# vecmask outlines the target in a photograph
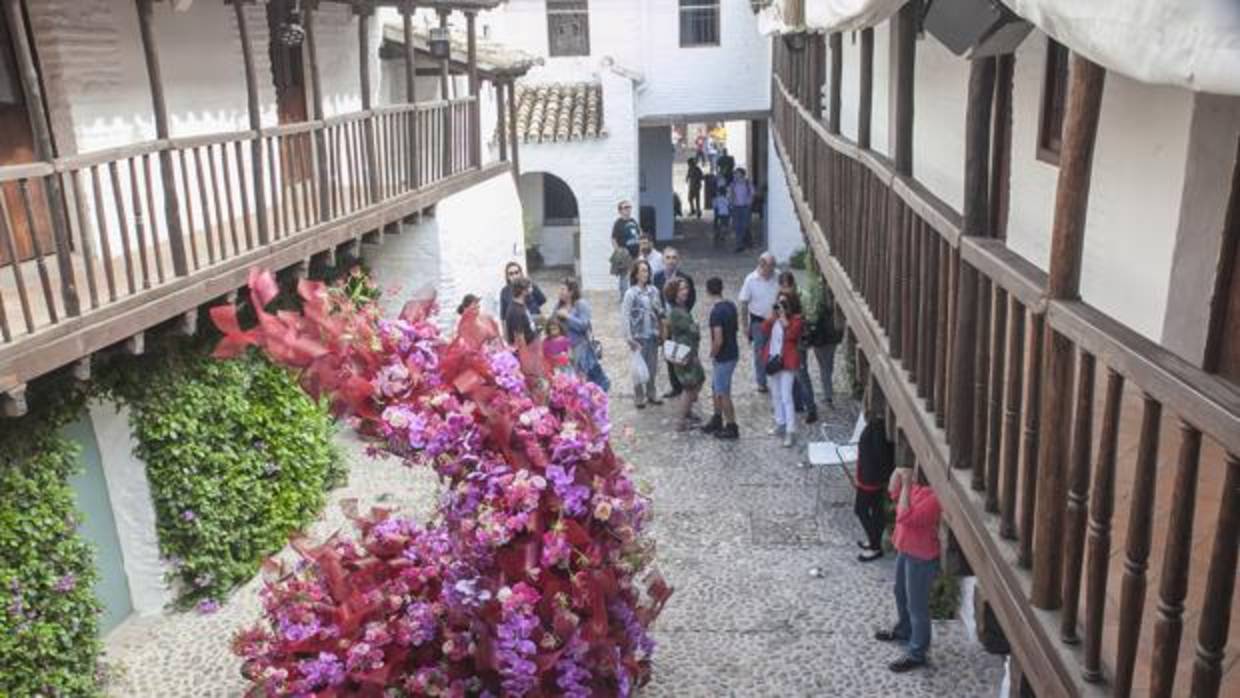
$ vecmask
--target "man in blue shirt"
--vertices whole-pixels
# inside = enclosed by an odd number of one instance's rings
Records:
[[[639,255],[640,224],[632,216],[632,202],[625,200],[618,203],[618,219],[613,223],[612,238],[617,246],[625,248],[629,252],[631,259],[636,259]]]
[[[738,338],[738,312],[735,304],[722,297],[723,283],[719,277],[712,277],[706,281],[706,289],[712,304],[709,321],[711,344],[710,354],[713,360],[712,384],[714,413],[711,419],[703,428],[705,432],[714,434],[718,439],[736,440],[739,436],[731,394],[732,377],[739,357]]]

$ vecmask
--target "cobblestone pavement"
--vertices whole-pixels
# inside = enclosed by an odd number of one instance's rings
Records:
[[[660,568],[676,590],[656,627],[657,648],[653,680],[641,693],[646,698],[678,698],[866,696],[997,696],[1004,672],[1002,658],[986,654],[958,620],[935,622],[930,668],[897,677],[884,668],[898,650],[871,641],[873,630],[892,621],[892,559],[862,565],[855,560],[860,532],[851,511],[852,492],[842,471],[820,473],[800,467],[805,448],[785,449],[765,431],[771,424],[769,401],[755,391],[751,364],[743,360],[735,381],[741,440],[725,443],[698,434],[674,432],[671,404],[635,411],[627,371],[627,355],[619,339],[618,302],[615,293],[591,293],[597,335],[606,347],[605,365],[612,380],[612,415],[616,449],[637,466],[638,479],[653,485],[656,516],[652,532],[658,541]],[[239,589],[221,611],[208,617],[191,613],[126,624],[108,639],[109,659],[120,677],[108,690],[113,696],[239,696],[246,688],[227,645],[234,630],[259,618],[258,579]],[[410,471],[393,461],[371,462],[362,455],[356,440],[342,433],[352,467],[349,485],[334,493],[324,517],[312,527],[312,536],[319,539],[346,525],[337,505],[343,499],[400,506],[423,515],[431,509],[436,485],[427,471]],[[717,274],[725,279],[725,296],[734,297],[755,256],[712,251],[709,244],[689,243],[681,251],[704,299],[704,278]],[[824,411],[825,431],[833,438],[846,439],[857,416],[857,404],[840,397],[835,410]],[[551,297],[560,273],[548,272],[537,279]],[[838,355],[837,384],[843,385],[843,358]],[[825,571],[819,579],[807,574],[816,565]],[[708,389],[698,409],[709,413]],[[666,390],[666,373],[660,372],[660,390]]]

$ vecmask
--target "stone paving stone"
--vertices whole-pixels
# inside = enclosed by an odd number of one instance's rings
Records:
[[[1004,673],[1002,658],[986,654],[957,620],[935,622],[930,668],[897,677],[885,669],[899,649],[872,641],[873,630],[893,622],[893,557],[864,565],[857,562],[855,540],[862,534],[852,512],[852,490],[844,470],[804,468],[806,437],[847,440],[860,407],[846,396],[843,351],[837,353],[836,410],[819,409],[823,424],[803,428],[796,449],[786,449],[765,432],[772,423],[769,397],[756,393],[749,353],[744,349],[734,384],[742,439],[725,443],[698,433],[675,433],[673,404],[634,410],[627,374],[627,353],[620,339],[615,293],[591,293],[596,336],[606,345],[605,365],[612,380],[613,445],[635,467],[636,480],[653,488],[655,517],[649,530],[659,544],[659,567],[676,590],[654,630],[658,644],[652,682],[641,691],[642,698],[791,698],[829,696],[996,696]],[[233,632],[259,617],[258,580],[239,589],[219,613],[209,616],[182,614],[126,625],[109,640],[109,659],[125,667],[125,680],[110,689],[113,696],[239,696],[246,689],[227,645]],[[322,521],[312,527],[311,536],[320,539],[345,525],[337,504],[347,498],[403,508],[424,517],[430,512],[437,485],[427,470],[406,468],[394,461],[371,462],[362,455],[355,439],[340,436],[350,446],[351,484],[334,494]],[[705,317],[704,282],[709,273],[725,278],[725,294],[733,299],[757,256],[710,252],[708,244],[678,244],[699,289],[698,319]],[[536,279],[551,298],[563,270],[554,270]],[[705,389],[698,410],[709,416],[709,388]],[[659,370],[660,392],[667,390],[665,369]],[[823,577],[809,576],[812,567],[822,567]]]

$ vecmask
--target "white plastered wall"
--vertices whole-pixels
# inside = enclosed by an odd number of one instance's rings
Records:
[[[774,254],[780,263],[786,262],[793,252],[806,245],[799,218],[796,213],[783,167],[783,163],[776,149],[773,129],[767,133],[769,152],[767,172],[768,194],[765,225],[767,226],[768,250]]]
[[[581,229],[581,274],[584,286],[589,289],[605,289],[614,287],[614,279],[609,276],[609,259],[612,249],[610,235],[618,201],[625,200],[639,201],[638,148],[638,131],[632,80],[605,68],[581,79],[596,79],[602,84],[605,136],[576,141],[553,143],[520,143],[520,164],[522,173],[547,172],[556,175],[570,187],[577,199]]]
[[[641,127],[639,133],[639,176],[641,185],[640,202],[641,207],[652,206],[655,210],[655,225],[656,239],[660,241],[670,241],[674,235],[674,223],[672,169],[675,150],[671,140],[671,130],[669,126]]]
[[[168,569],[160,555],[155,514],[145,463],[135,455],[136,441],[132,435],[128,408],[109,402],[95,400],[88,405],[89,415],[95,432],[129,587],[134,613],[141,615],[158,614],[172,599],[172,593],[163,578]]]
[[[1083,262],[1081,292],[1084,300],[1157,342],[1161,337],[1182,198],[1193,95],[1186,90],[1144,84],[1113,74],[1107,77],[1093,166]],[[958,212],[963,198],[964,124],[969,64],[928,36],[917,42],[914,120],[914,176]],[[1012,172],[1008,243],[1012,249],[1045,270],[1048,264],[1058,168],[1036,159],[1035,150],[1046,38],[1036,31],[1023,42],[1016,54],[1013,94]],[[855,110],[856,96],[844,102],[844,114]],[[876,108],[883,99],[876,91]]]
[[[871,149],[890,156],[889,129],[889,106],[887,98],[889,91],[890,60],[889,23],[885,22],[873,28],[874,38],[871,128]],[[841,131],[844,136],[855,141],[858,133],[860,86],[860,31],[847,33],[842,37],[841,118]],[[826,82],[829,90],[830,77],[829,70],[824,71],[827,76]],[[824,105],[827,103],[825,97],[830,92],[824,92]]]

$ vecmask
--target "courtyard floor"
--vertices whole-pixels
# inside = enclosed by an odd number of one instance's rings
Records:
[[[605,365],[612,380],[613,434],[617,451],[636,465],[637,478],[653,486],[656,516],[652,532],[659,545],[659,567],[676,590],[655,628],[656,650],[653,681],[641,691],[644,697],[686,698],[852,696],[997,696],[1004,672],[1003,658],[985,653],[959,620],[935,622],[930,668],[898,676],[885,669],[898,650],[872,641],[873,630],[893,621],[893,558],[864,565],[855,560],[860,531],[851,510],[852,490],[843,471],[825,472],[822,501],[816,501],[819,472],[801,467],[805,448],[786,449],[765,433],[771,422],[768,398],[756,392],[751,364],[742,360],[735,383],[741,440],[726,443],[695,433],[675,433],[671,405],[635,411],[619,332],[618,301],[614,293],[590,293],[597,335],[606,347]],[[114,676],[108,694],[127,697],[238,696],[247,688],[228,646],[234,631],[259,619],[258,579],[238,590],[219,612],[205,617],[192,613],[131,621],[107,638],[108,662]],[[430,511],[437,487],[430,472],[409,470],[395,461],[370,461],[352,436],[341,433],[351,469],[349,485],[333,493],[326,512],[310,531],[318,540],[347,525],[337,504],[352,497],[364,507],[381,503],[424,515]],[[688,224],[682,255],[702,294],[705,278],[717,274],[725,280],[725,295],[733,299],[755,256],[712,250],[701,224]],[[827,435],[842,441],[851,433],[859,407],[837,390],[836,409],[821,411]],[[560,274],[550,272],[537,279],[550,297]],[[838,356],[837,385],[844,386],[843,356]],[[814,566],[824,570],[819,578],[808,573]],[[666,390],[665,373],[660,373],[660,390]],[[707,393],[700,409],[709,412]]]

